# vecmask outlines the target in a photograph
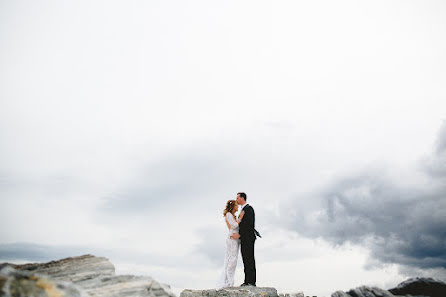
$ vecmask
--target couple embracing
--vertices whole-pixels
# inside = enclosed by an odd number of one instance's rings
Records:
[[[254,245],[256,237],[261,235],[255,230],[255,216],[254,209],[250,205],[246,203],[247,197],[246,193],[240,192],[237,196],[236,200],[228,200],[224,213],[226,224],[229,230],[226,240],[226,250],[223,270],[218,284],[217,285],[217,289],[221,289],[227,287],[232,287],[234,284],[234,276],[237,263],[239,248],[241,251],[244,267],[245,279],[243,284],[240,286],[256,286],[256,270],[254,254]],[[240,207],[240,213],[238,219],[235,214]]]

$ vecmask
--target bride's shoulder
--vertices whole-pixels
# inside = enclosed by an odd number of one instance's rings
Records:
[[[226,219],[230,220],[234,220],[234,215],[233,217],[232,213],[228,212],[225,217],[226,217]]]

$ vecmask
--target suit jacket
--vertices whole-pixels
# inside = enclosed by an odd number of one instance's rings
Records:
[[[256,239],[255,226],[255,213],[253,208],[248,204],[242,209],[245,213],[242,220],[239,225],[239,229],[240,239],[242,241],[248,241],[254,240]]]

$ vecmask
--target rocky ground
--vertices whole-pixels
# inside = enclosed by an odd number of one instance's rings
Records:
[[[276,289],[268,287],[256,287],[248,286],[246,287],[234,287],[226,288],[219,290],[211,289],[213,290],[185,290],[181,292],[180,297],[279,297]]]
[[[413,279],[410,279],[400,284],[395,288],[389,290],[385,290],[378,288],[364,286],[357,288],[351,290],[347,292],[339,291],[335,292],[330,296],[335,297],[392,297],[396,296],[419,297],[423,296],[432,297],[446,297],[446,283],[441,281],[430,278],[417,278]]]
[[[34,263],[19,265],[4,263],[0,263],[0,297],[126,297],[176,297],[170,289],[169,285],[160,283],[147,276],[121,275],[115,275],[115,269],[113,265],[108,259],[91,255],[85,255],[77,257],[72,257],[46,263]],[[333,293],[331,297],[380,297],[411,296],[446,297],[446,283],[430,278],[416,278],[407,280],[396,287],[388,290],[363,286],[346,292],[340,291]],[[278,294],[276,288],[262,287],[233,287],[220,290],[184,290],[179,297],[305,297],[304,293],[288,294]]]
[[[119,297],[147,296],[154,297],[175,297],[171,290],[169,285],[160,283],[147,276],[121,275],[115,275],[115,269],[112,263],[106,258],[89,255],[83,255],[83,256],[68,258],[57,261],[53,261],[46,263],[38,263],[21,265],[17,265],[6,263],[0,264],[0,289],[4,292],[0,296],[41,296],[60,297],[64,296]]]

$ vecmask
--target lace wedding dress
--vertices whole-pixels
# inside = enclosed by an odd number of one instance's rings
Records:
[[[237,264],[238,255],[240,246],[239,240],[231,239],[230,236],[234,233],[239,233],[239,226],[232,214],[228,212],[226,215],[228,221],[231,228],[228,233],[226,240],[226,249],[223,270],[219,281],[217,285],[217,290],[226,287],[230,287],[234,285],[234,279],[235,271]]]

